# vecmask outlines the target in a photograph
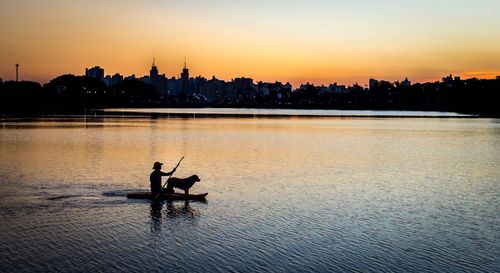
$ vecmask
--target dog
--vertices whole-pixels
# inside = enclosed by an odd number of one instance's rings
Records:
[[[180,179],[182,178],[177,178],[173,177],[169,180],[168,181],[166,191],[168,193],[175,193],[174,188],[178,188],[183,190],[185,191],[185,195],[189,195],[189,190],[194,184],[195,183],[201,181],[199,177],[196,175],[189,176],[191,177]]]

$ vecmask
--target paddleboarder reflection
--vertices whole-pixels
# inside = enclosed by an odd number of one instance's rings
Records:
[[[155,201],[151,203],[150,212],[150,220],[151,232],[155,234],[159,234],[164,226],[164,225],[168,227],[174,225],[178,224],[184,220],[194,221],[200,217],[201,215],[199,211],[190,206],[189,200],[182,203],[178,203],[170,201],[165,202],[165,216],[162,211],[163,207],[163,202],[159,201]],[[168,221],[164,222],[164,216],[169,220],[179,219],[182,221]]]
[[[194,219],[200,216],[200,213],[195,209],[193,209],[190,205],[189,201],[185,201],[182,205],[174,204],[174,202],[168,201],[166,203],[166,217],[169,218],[177,218]]]
[[[151,222],[150,220],[151,229],[152,233],[157,233],[161,232],[162,228],[162,209],[163,205],[161,202],[155,201],[151,203],[150,214]]]

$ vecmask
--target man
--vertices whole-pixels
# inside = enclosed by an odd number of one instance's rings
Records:
[[[176,170],[176,168],[175,168],[170,172],[165,173],[161,171],[161,170],[163,163],[157,162],[155,162],[153,166],[153,170],[154,170],[150,175],[150,185],[152,194],[155,196],[162,191],[162,184],[161,177],[164,176],[169,176],[173,174]]]

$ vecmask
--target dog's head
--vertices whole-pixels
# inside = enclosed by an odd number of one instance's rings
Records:
[[[192,176],[195,182],[200,182],[201,181],[199,177],[196,175],[194,175]]]

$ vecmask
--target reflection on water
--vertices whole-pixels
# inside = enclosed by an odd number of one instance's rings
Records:
[[[37,120],[3,120],[0,135],[0,272],[45,272],[49,271],[90,272],[144,271],[202,272],[498,272],[500,251],[498,207],[500,168],[500,121],[495,119],[435,118],[296,118],[205,118],[201,119],[104,117],[96,119],[64,118]],[[186,156],[175,175],[182,178],[197,172],[202,180],[189,191],[193,193],[209,192],[208,202],[175,202],[159,204],[143,200],[126,200],[126,192],[148,190],[151,164],[156,161],[164,162],[166,170],[173,168],[181,156]]]
[[[200,216],[200,213],[195,209],[190,206],[190,202],[185,200],[183,204],[175,203],[171,201],[167,201],[166,204],[166,216],[169,218],[181,218],[193,220]]]
[[[189,221],[194,224],[197,219],[201,215],[199,211],[190,206],[190,202],[188,201],[177,202],[167,201],[152,201],[151,204],[150,214],[151,220],[151,229],[152,233],[156,234],[161,232],[163,226],[168,226],[171,228],[177,223],[171,220]],[[165,202],[165,209],[163,212],[163,206]],[[165,213],[165,216],[162,214]]]
[[[150,214],[151,220],[151,229],[152,233],[157,233],[161,232],[163,219],[162,218],[162,210],[163,206],[162,202],[156,201],[152,201],[151,204]]]

